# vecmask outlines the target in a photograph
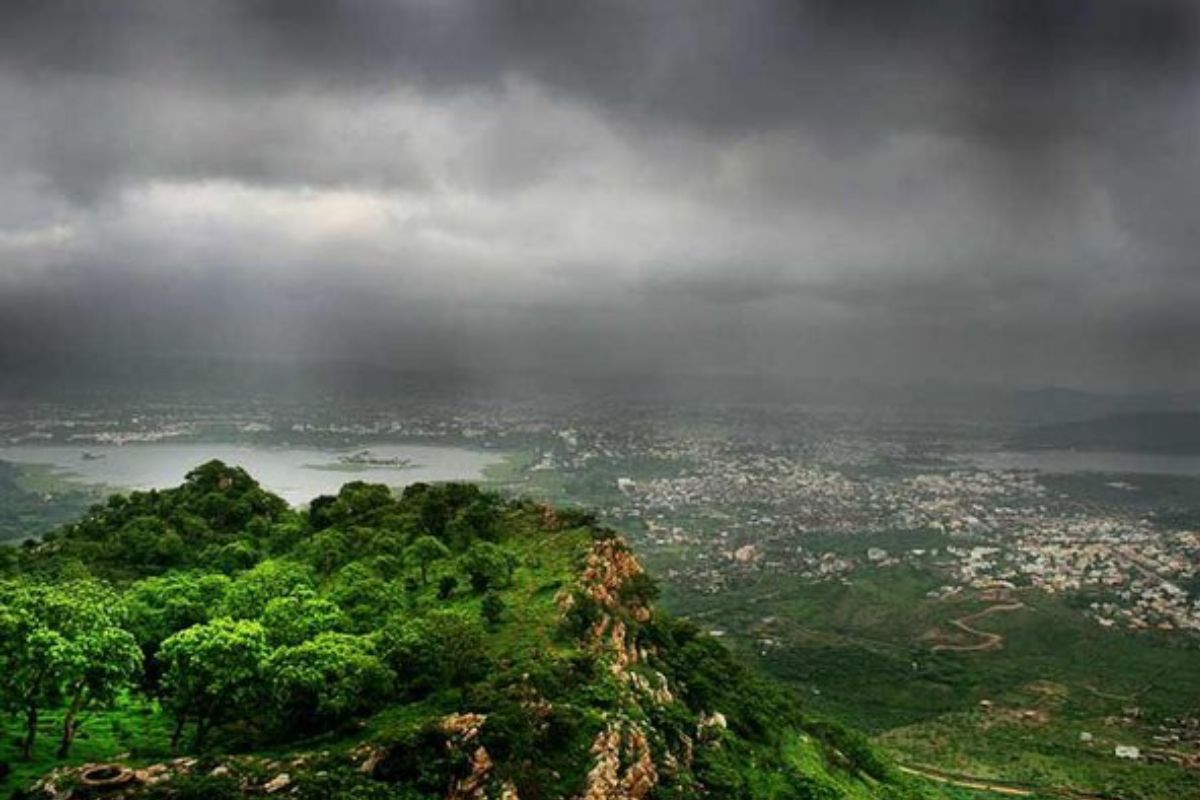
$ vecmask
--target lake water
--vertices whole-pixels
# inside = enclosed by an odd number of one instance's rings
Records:
[[[1089,472],[1120,474],[1144,474],[1200,476],[1200,456],[1117,452],[1099,452],[1067,450],[1040,450],[1036,451],[1002,451],[965,454],[959,459],[983,468],[997,470],[1034,470],[1053,473]]]
[[[265,447],[230,444],[185,443],[155,443],[151,444],[70,446],[20,446],[0,447],[0,461],[50,466],[57,474],[83,483],[100,484],[122,489],[168,488],[180,484],[189,470],[213,458],[246,469],[261,485],[295,505],[305,503],[320,494],[334,494],[345,483],[359,479],[399,488],[412,483],[457,480],[478,480],[486,467],[501,463],[505,454],[464,448],[390,444],[364,445],[347,450],[294,447]],[[338,459],[368,449],[373,459],[407,459],[407,466],[346,464]],[[84,458],[85,452],[96,458]]]

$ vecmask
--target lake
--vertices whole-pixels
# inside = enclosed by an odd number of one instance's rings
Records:
[[[1200,456],[1120,452],[1062,450],[1039,450],[1035,451],[997,451],[965,454],[958,459],[982,468],[996,470],[1035,470],[1052,473],[1089,472],[1119,474],[1148,474],[1190,476],[1200,476]]]
[[[217,459],[246,469],[263,486],[296,506],[322,494],[333,494],[345,483],[359,479],[399,488],[417,482],[482,479],[485,468],[502,462],[504,453],[453,447],[390,444],[362,445],[345,450],[296,447],[278,447],[201,443],[153,443],[149,444],[71,446],[0,446],[0,461],[49,466],[58,476],[83,483],[107,485],[116,489],[168,488],[180,484],[188,471],[209,460]],[[366,450],[373,460],[404,459],[405,465],[349,464],[341,459]]]

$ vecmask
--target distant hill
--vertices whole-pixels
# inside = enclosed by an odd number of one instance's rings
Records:
[[[87,492],[76,490],[58,492],[51,496],[44,492],[31,491],[21,484],[21,471],[17,466],[0,460],[0,543],[20,541],[36,537],[47,531],[73,520],[84,513],[93,499]]]
[[[851,409],[921,420],[964,420],[1046,424],[1095,418],[1110,414],[1200,411],[1200,393],[1113,394],[1061,387],[1021,388],[1010,385],[936,380],[889,381],[780,373],[764,370],[707,373],[673,369],[611,370],[586,364],[570,369],[518,368],[496,364],[411,366],[331,359],[287,360],[235,356],[138,356],[56,351],[16,352],[0,348],[0,402],[142,403],[148,401],[173,403],[262,402],[270,405],[343,402],[410,402],[516,404],[577,409],[580,405],[661,404],[680,409],[708,405],[774,404],[801,405],[841,412]]]
[[[1065,449],[1175,454],[1200,454],[1200,412],[1149,412],[1141,413],[1115,414],[1083,421],[1061,423],[1031,427],[1017,436],[1011,444],[1022,449]]]

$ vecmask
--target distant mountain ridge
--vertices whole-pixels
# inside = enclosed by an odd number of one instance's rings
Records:
[[[1021,388],[1012,386],[916,379],[903,383],[755,370],[707,373],[672,369],[608,370],[588,365],[566,370],[448,364],[416,368],[343,359],[282,360],[244,356],[152,355],[136,356],[78,352],[13,352],[0,349],[0,399],[10,402],[152,400],[158,402],[234,401],[299,402],[345,399],[355,402],[388,401],[398,398],[576,406],[580,403],[616,404],[630,402],[686,407],[709,404],[780,404],[899,413],[905,416],[1045,423],[1085,420],[1115,414],[1200,411],[1200,394],[1194,392],[1121,394],[1062,387]]]
[[[1083,421],[1067,422],[1031,427],[1014,438],[1012,445],[1024,449],[1066,449],[1191,455],[1200,454],[1200,412],[1142,412],[1136,413],[1113,414]]]

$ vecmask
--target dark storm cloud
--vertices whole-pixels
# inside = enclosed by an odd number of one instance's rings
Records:
[[[792,0],[787,2],[267,1],[93,3],[16,0],[0,8],[0,335],[20,345],[359,357],[403,365],[450,359],[466,363],[779,371],[817,375],[864,370],[901,380],[952,370],[960,378],[1178,387],[1200,381],[1200,270],[1194,210],[1200,202],[1200,6],[1181,0]]]
[[[1189,0],[946,0],[723,2],[609,2],[586,4],[505,0],[489,3],[447,2],[226,0],[204,3],[136,1],[103,4],[18,0],[0,8],[0,59],[30,76],[91,75],[212,83],[224,94],[304,87],[374,91],[400,82],[442,89],[487,86],[511,71],[625,112],[743,130],[799,119],[818,126],[877,124],[954,125],[958,116],[993,133],[1035,137],[1065,133],[1076,122],[1059,101],[1089,102],[1087,94],[1065,97],[1065,89],[1126,76],[1159,79],[1164,73],[1194,68],[1200,14]],[[957,112],[934,120],[925,114]]]

